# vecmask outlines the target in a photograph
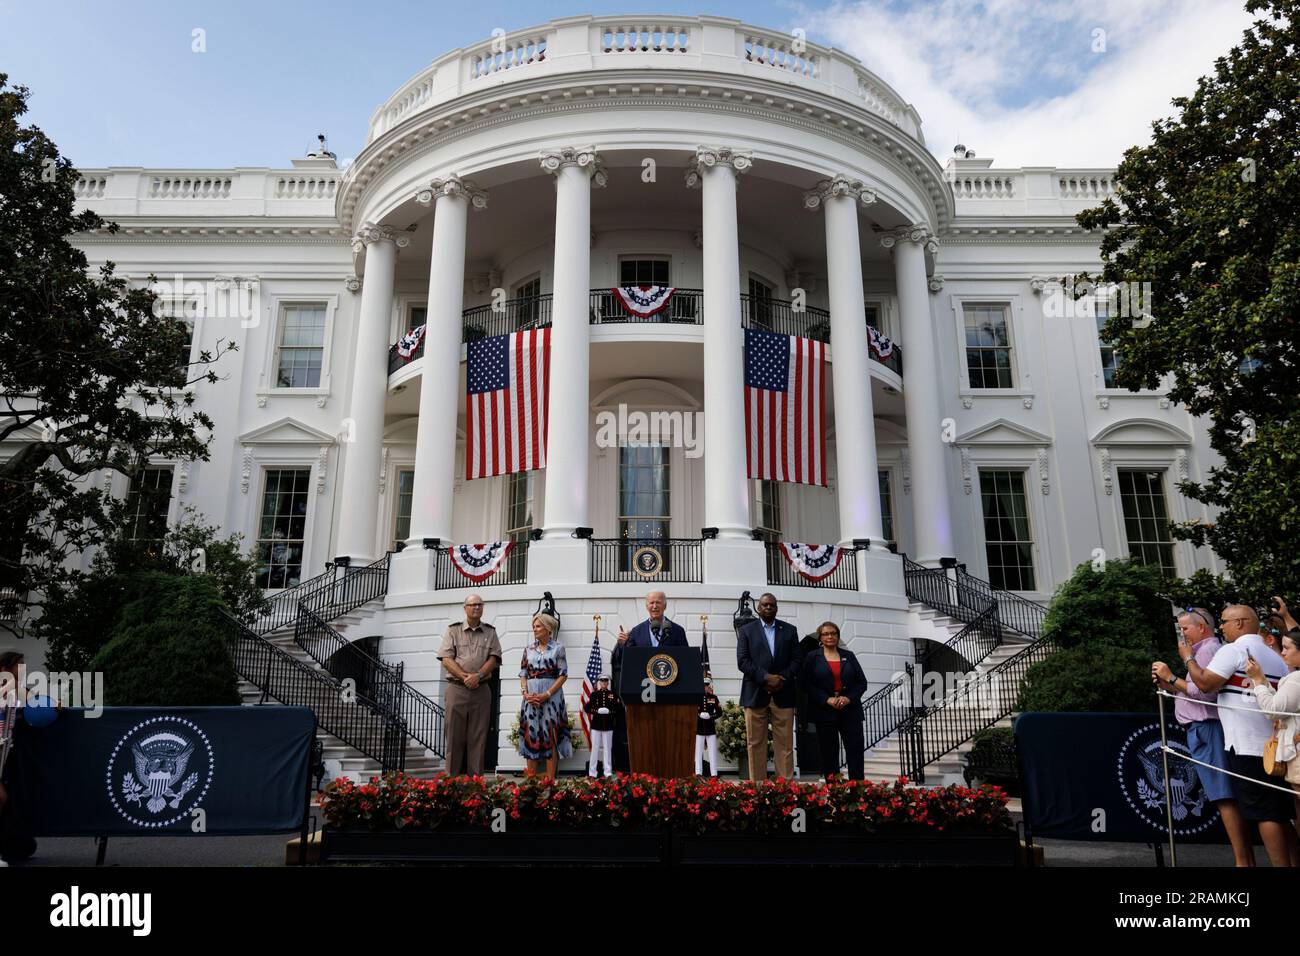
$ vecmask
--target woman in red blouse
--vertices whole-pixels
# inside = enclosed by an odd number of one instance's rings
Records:
[[[803,664],[801,677],[809,696],[811,718],[816,727],[823,775],[829,780],[838,775],[840,768],[840,744],[843,740],[848,778],[862,780],[864,775],[864,750],[862,698],[869,685],[854,653],[840,646],[840,632],[836,624],[827,620],[817,628],[819,647],[806,654]]]

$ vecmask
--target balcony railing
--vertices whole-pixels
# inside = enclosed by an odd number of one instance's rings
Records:
[[[434,586],[435,590],[457,589],[470,590],[484,587],[525,584],[527,580],[527,561],[528,541],[516,541],[510,553],[492,574],[484,580],[476,582],[469,579],[456,568],[447,548],[441,547],[436,551]]]
[[[809,306],[797,311],[789,300],[761,298],[741,293],[742,323],[746,327],[783,334],[800,336],[829,344],[831,335],[830,314],[828,310]],[[895,344],[889,358],[882,359],[867,347],[871,359],[900,375],[902,374],[902,356],[900,347]]]
[[[650,584],[659,583],[702,582],[702,539],[592,539],[591,544],[591,583],[636,582]]]
[[[462,317],[462,341],[466,343],[523,330],[546,327],[552,324],[552,294],[507,299],[500,307],[485,305],[464,310]],[[830,312],[824,308],[808,307],[796,312],[789,300],[751,298],[748,294],[740,294],[743,327],[801,336],[830,343]],[[620,305],[611,289],[592,289],[589,296],[590,324],[595,325],[646,323],[685,325],[704,325],[703,289],[677,288],[663,311],[648,317],[632,316]],[[389,347],[388,374],[392,375],[425,353],[422,339],[408,358],[398,354],[396,343]],[[902,354],[899,346],[894,345],[892,353],[884,360],[869,349],[871,359],[902,376]]]
[[[703,291],[699,289],[676,288],[663,311],[647,317],[631,315],[622,307],[612,289],[595,289],[590,291],[590,321],[592,325],[632,323],[662,323],[702,325],[704,320],[703,307]]]
[[[506,300],[499,310],[491,305],[480,306],[465,310],[462,315],[463,342],[467,343],[485,338],[549,326],[552,322],[552,294],[522,297]]]
[[[817,580],[811,580],[806,578],[791,567],[782,551],[780,542],[765,542],[767,571],[767,583],[771,585],[852,590],[857,590],[858,584],[857,563],[855,559],[857,548],[845,548],[838,565],[830,574]]]

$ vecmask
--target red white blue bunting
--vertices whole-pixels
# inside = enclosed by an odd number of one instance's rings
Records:
[[[453,566],[462,576],[476,583],[481,583],[497,571],[514,546],[514,541],[499,541],[486,544],[470,544],[453,545],[447,549]]]
[[[426,325],[421,325],[406,333],[398,342],[396,348],[398,355],[408,361],[412,358],[426,332]]]
[[[805,579],[812,581],[820,581],[835,571],[843,555],[843,549],[837,546],[800,543],[782,541],[780,545],[782,552],[790,566]]]
[[[657,314],[667,307],[675,290],[674,287],[650,285],[616,287],[611,290],[626,313],[636,318],[647,318]]]
[[[868,326],[869,345],[872,352],[881,360],[887,360],[894,352],[894,344],[889,338],[873,327]]]

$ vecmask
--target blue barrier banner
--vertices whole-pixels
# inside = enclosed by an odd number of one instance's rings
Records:
[[[304,707],[226,707],[164,708],[137,707],[107,708],[95,719],[81,709],[63,709],[49,726],[32,726],[19,717],[5,777],[17,826],[31,836],[118,835],[227,835],[285,832],[299,829],[303,823],[316,721],[312,711]]]
[[[1160,842],[1168,839],[1167,817],[1159,719],[1156,714],[1106,713],[1024,713],[1015,720],[1014,732],[1022,769],[1024,821],[1034,837],[1104,842]],[[1174,834],[1178,842],[1227,843],[1227,837],[1214,804],[1208,801],[1194,764],[1169,755],[1169,778],[1173,804]],[[1166,726],[1169,745],[1177,753],[1188,754],[1186,735],[1170,715]]]

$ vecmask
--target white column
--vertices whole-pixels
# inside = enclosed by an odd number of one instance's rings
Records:
[[[529,576],[533,583],[586,583],[588,575],[588,542],[573,538],[575,528],[589,527],[588,482],[591,437],[589,427],[589,361],[591,228],[591,188],[605,186],[606,178],[593,145],[545,150],[540,157],[541,169],[554,176],[556,189],[551,346],[543,537],[529,548]]]
[[[343,429],[344,455],[340,500],[344,503],[340,516],[337,547],[338,556],[349,558],[354,565],[375,559],[378,533],[378,505],[387,384],[387,364],[397,249],[409,245],[409,238],[389,227],[366,222],[352,240],[355,254],[365,250],[365,273],[360,302],[353,361],[352,386],[348,417]]]
[[[702,186],[702,245],[705,372],[703,385],[705,426],[705,526],[717,528],[718,539],[705,542],[705,576],[708,583],[748,583],[765,580],[762,544],[751,540],[749,507],[750,491],[745,448],[743,335],[740,304],[740,271],[737,210],[737,177],[752,167],[752,156],[724,147],[700,147],[685,177],[688,187]]]
[[[824,208],[832,354],[837,468],[836,475],[841,544],[849,545],[856,539],[870,539],[872,551],[887,551],[881,517],[873,407],[866,327],[857,208],[876,202],[876,195],[859,181],[840,176],[819,183],[815,190],[804,195],[806,209]]]
[[[881,237],[881,244],[893,250],[905,358],[904,375],[904,396],[912,479],[912,501],[915,535],[915,561],[936,566],[941,558],[954,556],[952,520],[946,476],[947,465],[939,390],[940,375],[936,360],[937,348],[931,314],[925,258],[926,251],[937,251],[937,242],[924,226],[912,225]]]
[[[419,591],[431,588],[432,562],[421,549],[423,539],[436,538],[451,544],[457,418],[462,402],[458,387],[461,344],[467,220],[469,207],[485,208],[488,195],[455,175],[434,180],[417,194],[416,201],[423,205],[435,204],[420,401],[410,531],[405,550],[395,558],[390,591]]]

